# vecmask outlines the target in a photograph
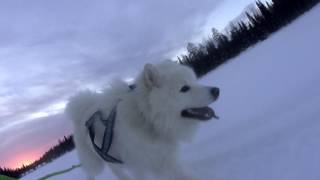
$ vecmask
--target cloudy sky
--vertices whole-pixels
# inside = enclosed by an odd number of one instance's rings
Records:
[[[139,1],[121,0],[74,0],[70,1],[60,0],[51,1],[47,0],[32,0],[28,1],[14,0],[2,0],[0,4],[0,160],[0,166],[15,167],[29,163],[45,151],[61,137],[70,133],[71,126],[62,113],[68,98],[77,91],[85,88],[97,89],[102,87],[116,75],[126,79],[134,76],[146,62],[154,62],[179,55],[188,42],[196,42],[208,36],[211,28],[215,27],[221,30],[247,6],[253,0],[241,0],[237,1],[227,0],[171,0],[153,1],[143,0]]]

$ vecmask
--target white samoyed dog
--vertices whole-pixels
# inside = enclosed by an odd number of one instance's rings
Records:
[[[197,84],[195,73],[189,67],[181,65],[171,61],[165,61],[156,65],[146,64],[143,70],[134,81],[135,88],[131,90],[126,82],[122,81],[117,81],[111,84],[109,88],[100,93],[88,91],[82,92],[71,98],[67,106],[66,111],[73,123],[74,127],[74,139],[79,158],[83,168],[87,175],[88,179],[93,179],[102,171],[105,164],[107,164],[115,175],[120,179],[134,179],[138,180],[149,179],[184,180],[195,179],[191,173],[185,170],[180,162],[178,148],[181,142],[190,140],[196,129],[199,122],[205,121],[216,117],[214,112],[208,105],[215,101],[219,95],[219,89],[215,87],[204,86]],[[95,112],[101,111],[104,117],[108,117],[111,111],[116,108],[116,113],[113,130],[112,143],[108,153],[124,163],[107,163],[95,150],[92,143],[86,123]],[[103,131],[97,129],[97,142],[102,140]]]

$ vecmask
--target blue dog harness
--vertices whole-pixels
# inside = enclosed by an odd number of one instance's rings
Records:
[[[103,116],[102,112],[99,110],[94,113],[85,124],[89,132],[90,139],[93,146],[95,150],[99,155],[102,158],[106,161],[112,163],[118,163],[122,164],[123,163],[121,160],[114,157],[109,154],[108,153],[111,147],[113,138],[113,132],[117,111],[117,103],[113,109],[111,111],[107,119],[104,119]],[[98,124],[103,126],[104,130],[103,134],[102,145],[97,145],[95,141],[96,135],[95,124]],[[130,90],[134,90],[136,86],[134,84],[129,86]]]

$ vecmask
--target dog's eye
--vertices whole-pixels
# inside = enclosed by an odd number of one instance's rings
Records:
[[[180,92],[184,92],[182,93],[189,91],[190,90],[190,86],[186,85],[184,85],[180,90]]]

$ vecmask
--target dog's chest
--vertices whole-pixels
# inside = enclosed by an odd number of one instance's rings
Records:
[[[173,144],[164,140],[164,139],[157,136],[151,129],[146,130],[145,127],[133,126],[130,124],[124,123],[121,119],[117,120],[115,126],[113,146],[111,148],[109,153],[117,155],[122,159],[124,163],[133,165],[138,163],[145,166],[154,166],[151,164],[157,165],[163,161],[167,158],[172,156],[173,153],[174,155],[177,147]],[[120,114],[117,118],[123,118]]]

